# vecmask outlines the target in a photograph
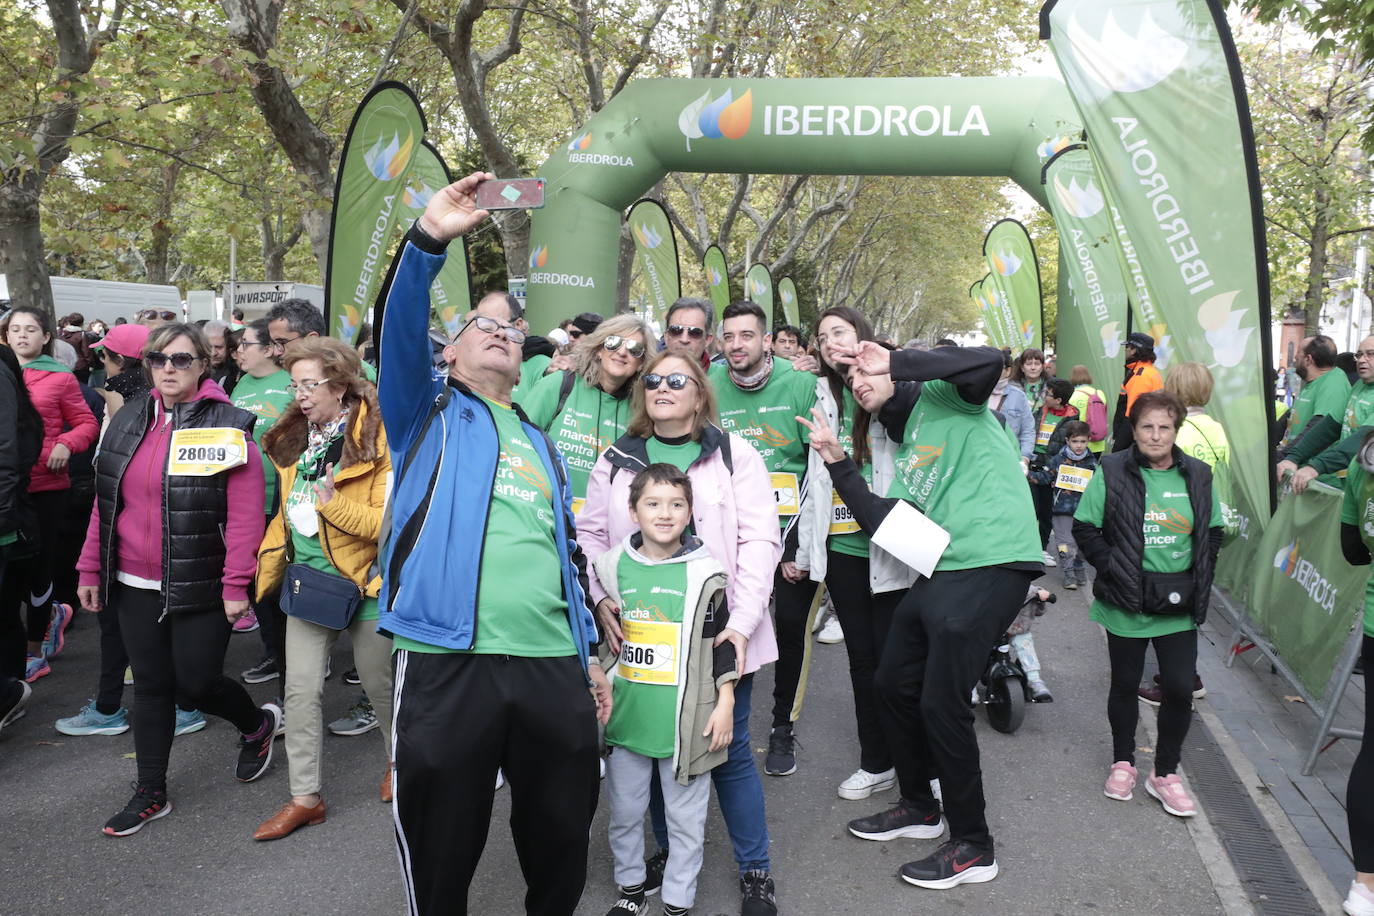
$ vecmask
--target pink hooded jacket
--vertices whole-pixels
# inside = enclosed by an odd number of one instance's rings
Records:
[[[52,471],[46,465],[55,444],[64,444],[72,454],[88,451],[96,441],[99,427],[83,396],[75,375],[63,365],[50,357],[42,356],[26,365],[23,370],[24,381],[34,406],[43,420],[44,436],[41,454],[30,475],[29,493],[68,489],[70,485],[68,470]]]
[[[744,675],[751,673],[778,658],[774,625],[767,613],[776,570],[782,551],[774,493],[763,460],[746,440],[709,425],[702,433],[702,455],[687,471],[692,483],[695,532],[730,576],[726,593],[730,617],[729,626],[749,639]],[[629,487],[636,473],[648,464],[645,439],[627,434],[602,454],[592,472],[583,509],[578,516],[578,543],[588,559],[591,598],[594,605],[607,595],[594,573],[595,559],[637,529],[629,515]],[[731,468],[727,468],[722,449],[728,447]]]

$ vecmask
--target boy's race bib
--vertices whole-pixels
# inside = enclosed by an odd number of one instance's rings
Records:
[[[649,621],[622,619],[621,624],[624,640],[618,661],[618,676],[637,683],[678,686],[677,649],[681,624],[661,621]]]
[[[1061,465],[1054,486],[1059,489],[1082,493],[1095,472],[1089,468],[1082,468],[1069,465]]]

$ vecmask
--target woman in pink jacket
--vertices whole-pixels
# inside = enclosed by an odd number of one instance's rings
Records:
[[[768,610],[773,577],[781,552],[773,491],[763,460],[747,441],[716,426],[715,396],[700,365],[668,351],[648,359],[634,392],[627,433],[598,458],[589,481],[585,506],[578,518],[578,540],[591,566],[597,557],[637,529],[629,514],[629,487],[637,472],[652,463],[667,462],[688,472],[694,493],[693,530],[730,575],[727,590],[730,624],[718,639],[732,641],[743,663],[735,695],[734,735],[726,762],[711,773],[739,867],[742,893],[751,911],[773,912],[774,898],[762,786],[752,754],[748,729],[754,671],[777,659],[776,640]],[[593,573],[590,588],[599,623],[612,649],[618,651],[621,637],[617,608]],[[658,888],[667,854],[667,832],[660,796],[656,795],[651,809],[660,851],[648,861],[646,892]]]
[[[3,321],[3,340],[11,347],[23,368],[24,383],[43,423],[43,441],[39,459],[30,472],[28,495],[36,525],[30,533],[35,561],[21,564],[30,574],[12,577],[13,587],[7,586],[2,601],[28,601],[26,680],[31,683],[51,672],[47,660],[61,651],[64,631],[71,618],[72,608],[52,601],[52,563],[61,525],[66,516],[70,484],[67,467],[70,455],[88,450],[95,442],[100,428],[85,401],[74,373],[52,356],[54,334],[50,318],[45,312],[22,306],[11,311]]]

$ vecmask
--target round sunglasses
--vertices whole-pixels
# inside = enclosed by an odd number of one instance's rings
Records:
[[[148,366],[154,369],[164,369],[169,363],[174,370],[182,371],[189,369],[200,358],[193,354],[184,352],[172,354],[166,354],[159,351],[154,351],[146,355],[144,359]]]
[[[696,381],[685,373],[672,373],[665,376],[654,373],[643,377],[642,381],[646,390],[657,390],[665,381],[669,389],[676,391],[681,390],[690,382]]]
[[[605,350],[612,352],[624,346],[628,354],[632,357],[638,359],[643,357],[646,351],[645,345],[641,342],[629,340],[617,335],[608,335],[601,344]]]

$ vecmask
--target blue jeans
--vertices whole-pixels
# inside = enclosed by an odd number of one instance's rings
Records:
[[[719,804],[729,832],[734,854],[741,874],[749,870],[771,871],[768,849],[769,843],[761,778],[753,758],[749,733],[753,674],[740,678],[735,687],[734,731],[726,762],[712,770],[711,775]],[[654,835],[660,849],[668,850],[668,835],[661,790],[655,769],[651,788],[650,811]]]

